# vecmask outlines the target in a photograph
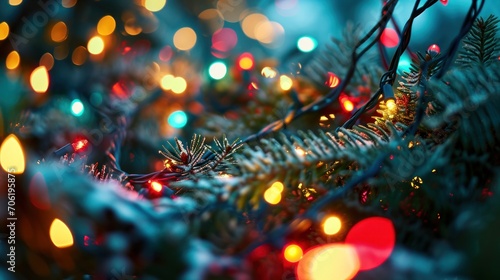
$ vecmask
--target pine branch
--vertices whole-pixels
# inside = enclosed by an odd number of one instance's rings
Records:
[[[497,36],[499,19],[495,15],[490,15],[486,20],[481,17],[476,20],[469,33],[463,41],[463,49],[459,54],[459,59],[456,61],[462,66],[467,67],[471,67],[475,65],[480,65],[487,66],[498,60],[500,48],[500,40]]]
[[[445,78],[448,82],[446,84],[439,81],[430,83],[430,90],[436,98],[438,103],[446,109],[429,120],[429,125],[436,127],[443,125],[456,132],[457,142],[457,147],[480,154],[490,151],[499,145],[500,141],[500,99],[500,64],[495,64],[488,68],[485,68],[480,65],[467,69],[460,69],[449,73]]]

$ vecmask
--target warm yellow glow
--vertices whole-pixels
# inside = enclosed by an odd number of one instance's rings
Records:
[[[171,88],[172,92],[176,94],[180,94],[184,92],[187,88],[187,83],[185,79],[181,77],[175,77],[172,82],[172,86]]]
[[[345,111],[350,112],[354,109],[354,104],[349,100],[344,100],[343,103],[342,103],[345,110]]]
[[[166,3],[166,0],[145,0],[144,5],[144,7],[148,10],[152,12],[156,12],[162,10]]]
[[[21,4],[23,1],[24,0],[9,0],[9,4],[12,6],[16,6]]]
[[[423,179],[420,177],[416,176],[412,179],[411,183],[411,187],[413,187],[415,189],[419,189],[420,187],[423,183]]]
[[[75,65],[79,66],[85,63],[86,59],[87,59],[88,53],[86,48],[82,46],[79,46],[73,51],[72,56],[72,61]]]
[[[52,68],[54,64],[54,57],[49,53],[45,53],[40,59],[40,63],[39,61],[40,66],[45,66],[48,72],[49,71],[52,69]]]
[[[125,22],[125,26],[124,26],[126,33],[132,36],[134,36],[139,34],[142,32],[142,28],[136,24],[136,22],[134,18],[130,18]]]
[[[163,76],[160,82],[160,87],[164,90],[171,90],[172,88],[173,83],[175,78],[173,75],[168,75],[170,74]]]
[[[9,29],[9,24],[8,26],[7,22],[1,22],[0,25],[0,41],[6,39],[8,37],[10,28]]]
[[[275,78],[277,75],[277,71],[275,69],[266,66],[266,67],[263,68],[261,72],[262,76],[264,76],[266,78]]]
[[[394,99],[390,99],[386,101],[386,106],[388,110],[392,111],[396,109],[396,103]]]
[[[16,51],[11,51],[7,57],[6,60],[6,68],[11,70],[15,69],[19,66],[20,62],[20,56],[18,52]]]
[[[293,85],[293,80],[289,77],[285,75],[281,75],[280,78],[280,86],[282,90],[287,91],[291,89]]]
[[[25,162],[24,153],[20,142],[14,134],[11,134],[5,138],[0,148],[0,163],[2,167],[6,172],[14,174],[22,174],[25,169]]]
[[[66,25],[64,22],[60,21],[61,22],[58,22],[52,27],[51,32],[51,39],[55,42],[60,42],[64,41],[67,37],[68,33],[68,30]]]
[[[278,181],[274,182],[271,186],[271,188],[276,188],[280,193],[284,190],[284,186],[282,182]]]
[[[302,157],[304,157],[306,155],[306,151],[305,151],[301,148],[300,147],[296,147],[295,150],[296,154]]]
[[[311,250],[307,252],[300,261],[297,268],[297,275],[299,280],[339,280],[352,279],[358,273],[360,266],[360,262],[354,247],[346,244],[328,244]]]
[[[253,66],[254,62],[253,61],[250,57],[244,57],[239,60],[239,67],[244,70],[250,70]]]
[[[276,22],[265,21],[256,26],[254,30],[255,39],[264,44],[272,44],[278,42],[280,38],[282,38],[284,34],[284,30],[283,26]]]
[[[186,51],[192,49],[195,45],[197,40],[197,36],[195,32],[192,28],[186,27],[179,29],[174,35],[173,40],[175,47],[180,50]]]
[[[301,247],[297,245],[293,244],[291,244],[286,247],[284,251],[284,258],[288,261],[293,263],[297,262],[301,259],[303,255],[303,251]]]
[[[277,188],[271,187],[264,192],[264,198],[266,202],[273,205],[278,204],[281,200],[281,193]]]
[[[245,35],[249,37],[249,38],[256,39],[256,32],[258,27],[262,24],[269,21],[267,17],[265,15],[258,13],[254,13],[246,16],[241,22],[241,26],[243,31]]]
[[[325,234],[329,235],[333,235],[339,232],[342,224],[340,219],[339,218],[334,216],[329,216],[331,217],[326,218],[323,223],[323,230]]]
[[[113,33],[116,27],[116,23],[115,19],[111,16],[110,15],[106,15],[100,19],[97,25],[97,32],[101,35],[105,36],[109,35]]]
[[[56,247],[60,248],[64,248],[72,246],[74,242],[72,234],[70,230],[66,224],[60,220],[55,218],[50,227],[49,234],[52,242]]]
[[[49,77],[47,69],[45,66],[40,66],[36,68],[35,68],[31,74],[30,77],[30,82],[31,86],[35,92],[40,93],[45,93],[47,90],[49,86]]]
[[[87,48],[90,54],[96,55],[101,54],[104,50],[104,45],[105,47],[104,41],[101,37],[97,36],[94,36],[88,41]]]
[[[163,186],[159,183],[155,181],[154,180],[151,184],[151,188],[155,191],[157,192],[161,192],[163,188]]]
[[[77,0],[62,0],[62,6],[66,8],[70,8],[74,6],[77,2]]]

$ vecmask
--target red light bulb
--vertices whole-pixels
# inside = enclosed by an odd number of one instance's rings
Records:
[[[431,44],[433,45],[429,46],[428,51],[431,52],[440,53],[440,47],[436,44]]]

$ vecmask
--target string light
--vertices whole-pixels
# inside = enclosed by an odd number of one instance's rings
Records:
[[[185,79],[181,77],[175,77],[174,79],[173,77],[171,89],[173,93],[178,94],[182,94],[187,88],[187,83]]]
[[[74,116],[78,117],[83,115],[85,109],[83,103],[78,99],[74,99],[71,103],[71,112]]]
[[[66,248],[72,246],[74,242],[72,234],[69,228],[65,223],[58,219],[54,219],[50,227],[49,232],[50,238],[53,244],[58,248]]]
[[[266,78],[275,78],[277,75],[278,74],[276,70],[270,67],[266,66],[261,71],[262,76]]]
[[[299,38],[297,42],[297,47],[301,52],[305,52],[306,53],[311,52],[316,49],[317,45],[318,45],[317,41],[313,38],[308,36],[304,36],[304,37]]]
[[[284,190],[284,186],[282,182],[278,181],[274,182],[271,186],[271,187],[276,189],[280,192],[282,192]]]
[[[152,12],[157,12],[161,10],[165,6],[166,2],[166,0],[145,0],[144,5],[144,7],[148,10]]]
[[[99,36],[94,36],[88,41],[87,48],[90,54],[97,55],[101,54],[104,50],[105,44],[104,45],[104,40]]]
[[[8,37],[10,30],[9,26],[7,22],[1,22],[0,25],[0,41],[6,39]]]
[[[72,63],[78,66],[83,65],[87,59],[88,55],[88,53],[87,49],[83,46],[79,46],[73,51],[72,56]]]
[[[394,29],[390,28],[385,28],[381,35],[380,40],[382,44],[386,47],[391,48],[396,47],[399,43],[399,36],[397,32]]]
[[[289,77],[285,75],[281,75],[280,78],[280,86],[282,90],[286,91],[290,90],[293,86],[293,80]]]
[[[40,59],[40,60],[39,64],[46,67],[47,71],[50,71],[54,65],[54,57],[49,53],[45,53]]]
[[[326,85],[331,88],[334,88],[338,86],[340,82],[340,78],[334,73],[332,72],[328,72],[327,75],[327,79],[325,83],[325,85]]]
[[[298,264],[296,272],[299,280],[338,280],[353,279],[358,272],[360,267],[360,263],[357,254],[356,250],[353,246],[346,244],[328,244],[326,245],[322,245],[306,252]]]
[[[351,228],[345,240],[345,243],[354,246],[360,262],[360,270],[368,270],[377,267],[387,260],[391,254],[395,244],[395,230],[392,221],[386,218],[380,217],[370,217],[359,222]]]
[[[440,53],[440,47],[436,44],[431,44],[433,45],[429,46],[428,51],[431,52]]]
[[[195,46],[197,40],[197,36],[195,32],[192,28],[187,27],[183,27],[176,31],[174,35],[173,40],[174,46],[178,49],[182,51],[187,51],[191,49]]]
[[[12,6],[16,6],[21,4],[23,1],[24,0],[9,0],[9,4]]]
[[[106,15],[100,19],[97,25],[97,32],[101,35],[105,36],[109,35],[113,33],[116,27],[116,23],[115,19],[111,16],[110,15]]]
[[[281,200],[281,193],[278,189],[271,186],[264,192],[264,200],[268,203],[272,205],[274,205],[278,204]]]
[[[175,77],[172,75],[168,74],[164,76],[163,76],[161,80],[160,81],[160,87],[165,90],[170,90],[172,89],[172,85],[174,81]]]
[[[49,86],[49,77],[46,66],[40,66],[36,68],[35,68],[31,74],[30,77],[30,82],[31,86],[35,92],[40,93],[45,93],[47,90]]]
[[[285,259],[290,262],[293,263],[300,261],[300,260],[303,256],[303,251],[301,247],[295,244],[291,244],[287,246],[286,247],[283,253]]]
[[[87,139],[81,139],[73,143],[71,143],[71,146],[73,150],[73,152],[78,152],[76,153],[82,152],[87,148],[88,144],[89,143]]]
[[[64,22],[60,21],[61,22],[58,22],[52,27],[51,32],[51,39],[55,42],[60,43],[58,42],[62,42],[67,39],[68,30],[66,25]]]
[[[7,57],[6,60],[6,68],[10,70],[16,69],[19,66],[20,62],[20,56],[18,52],[16,51],[11,51]]]
[[[13,134],[9,134],[4,140],[0,148],[0,164],[5,172],[13,174],[22,174],[25,169],[25,159],[23,150],[20,142],[18,138]]]
[[[346,99],[342,101],[342,105],[344,110],[348,112],[349,112],[353,111],[354,107],[354,105],[351,100]]]
[[[177,111],[175,111],[169,115],[168,119],[168,123],[174,128],[182,128],[186,125],[188,120],[187,117],[187,116],[183,111],[179,110]]]
[[[441,3],[445,6],[447,6],[448,2],[448,0],[440,0]]]
[[[243,70],[250,70],[253,68],[254,64],[254,59],[252,54],[250,53],[244,53],[242,54],[241,54],[238,60],[238,66]]]
[[[212,79],[219,80],[225,77],[225,76],[227,72],[227,66],[222,62],[215,62],[211,64],[209,68],[209,74]]]
[[[163,190],[163,185],[155,181],[154,181],[150,183],[151,187],[154,191],[159,193],[160,192]]]
[[[323,230],[325,234],[329,235],[333,235],[339,232],[341,228],[342,224],[340,219],[338,217],[334,216],[329,216],[331,217],[326,218],[323,223]]]

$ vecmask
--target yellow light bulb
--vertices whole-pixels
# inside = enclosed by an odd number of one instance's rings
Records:
[[[152,12],[156,12],[162,10],[166,3],[166,0],[146,0],[144,4],[144,7],[148,10]]]
[[[25,162],[24,153],[20,142],[14,134],[10,134],[10,135],[6,137],[2,144],[0,148],[0,163],[3,169],[7,172],[13,174],[22,174],[25,169]]]
[[[281,75],[280,78],[280,86],[282,90],[287,91],[291,89],[293,85],[293,80],[289,77],[285,75]]]
[[[172,89],[171,87],[172,92],[176,94],[180,94],[184,92],[187,88],[187,83],[185,79],[181,77],[175,77],[172,82]]]
[[[56,247],[60,248],[64,248],[72,246],[74,242],[72,234],[70,230],[66,224],[60,220],[55,218],[50,227],[49,234],[52,242]]]
[[[264,76],[266,78],[272,78],[276,77],[277,73],[277,71],[270,67],[267,66],[263,68],[261,72],[262,76]]]
[[[8,26],[7,22],[1,22],[0,25],[0,41],[6,39],[8,37],[10,28],[9,29],[9,24]]]
[[[97,36],[93,36],[88,42],[87,48],[90,54],[96,55],[101,54],[104,50],[104,45],[105,47],[104,41],[101,37]]]
[[[11,51],[7,57],[6,60],[6,68],[11,70],[15,69],[19,66],[20,62],[20,56],[18,52],[16,51]]]
[[[284,190],[284,186],[282,182],[278,181],[276,182],[274,182],[271,186],[271,188],[273,188],[277,189],[280,193]]]
[[[386,106],[388,110],[392,111],[396,109],[396,103],[394,99],[390,99],[386,101]]]
[[[67,37],[68,32],[66,24],[64,22],[60,21],[61,22],[57,22],[52,28],[51,33],[51,39],[55,42],[60,42],[64,41]]]
[[[16,6],[21,4],[23,1],[24,0],[9,0],[9,4],[12,6]]]
[[[36,68],[35,68],[31,74],[30,77],[30,83],[34,91],[38,93],[45,93],[47,90],[49,86],[49,77],[47,69],[45,66],[40,66]]]
[[[101,35],[105,36],[109,35],[113,33],[116,27],[116,22],[114,18],[112,16],[108,15],[103,17],[99,20],[97,27],[97,32]]]
[[[325,221],[323,223],[323,230],[325,234],[329,235],[333,235],[339,232],[341,228],[341,221],[338,217],[332,216],[325,219]]]
[[[281,193],[278,188],[273,187],[269,187],[264,193],[264,198],[266,202],[273,205],[278,204],[281,200]]]
[[[288,261],[293,263],[297,262],[301,259],[303,255],[303,251],[301,247],[297,245],[293,244],[291,244],[286,247],[284,251],[284,258]]]

